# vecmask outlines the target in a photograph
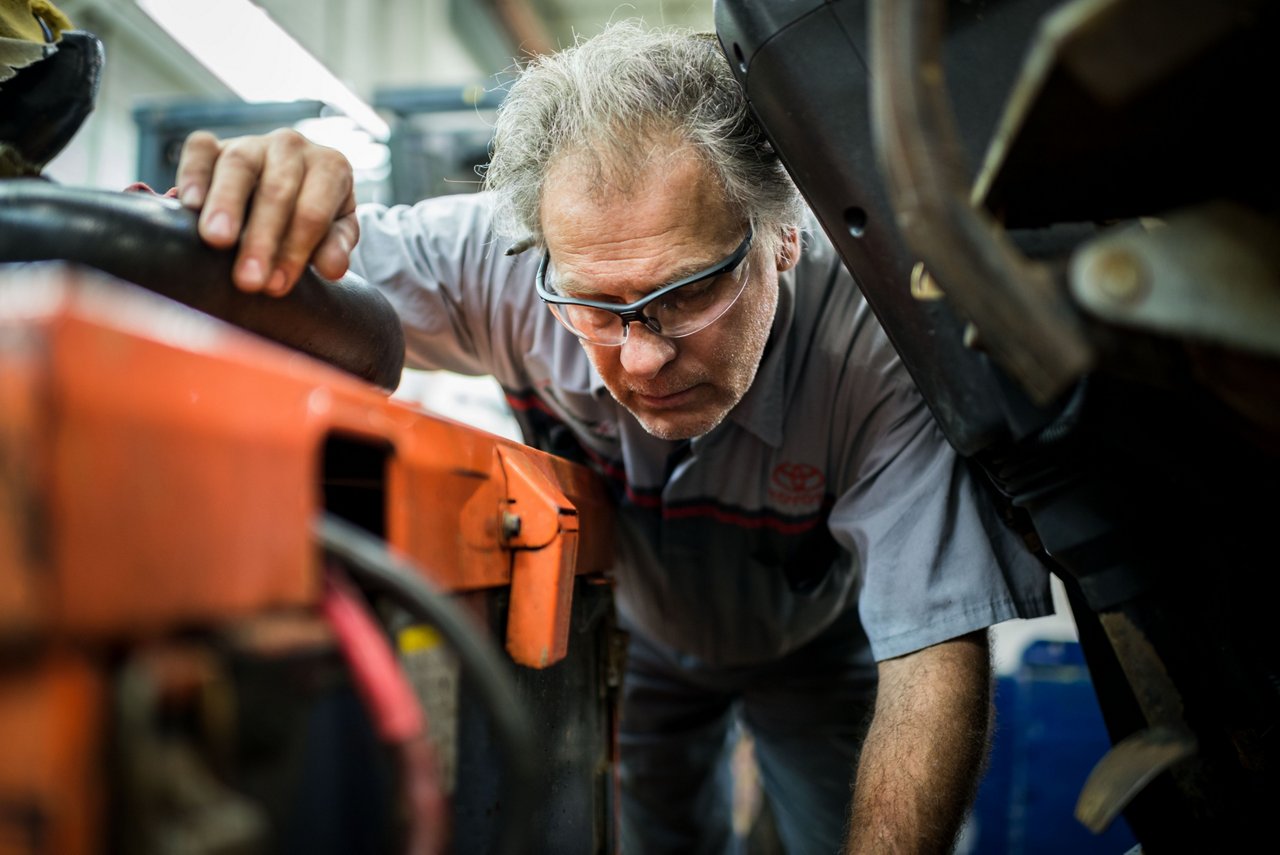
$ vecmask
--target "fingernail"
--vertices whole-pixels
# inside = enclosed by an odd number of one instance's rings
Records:
[[[180,200],[183,205],[189,208],[199,208],[203,201],[203,195],[200,188],[196,185],[189,185],[181,191]]]
[[[284,293],[286,286],[286,277],[284,272],[280,270],[276,270],[272,275],[266,288],[267,292],[274,295],[278,295]]]
[[[210,217],[205,230],[208,237],[221,240],[229,240],[234,238],[229,217],[225,212],[216,212]],[[259,278],[262,272],[259,269]]]
[[[252,285],[259,288],[263,283],[265,273],[262,265],[257,259],[249,258],[241,264],[238,278],[242,284]]]

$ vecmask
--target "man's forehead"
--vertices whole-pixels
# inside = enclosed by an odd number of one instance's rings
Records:
[[[619,167],[606,179],[595,170],[602,157],[599,153],[580,153],[558,159],[548,174],[542,201],[542,230],[551,261],[549,269],[557,283],[587,290],[609,288],[622,281],[639,290],[650,290],[716,263],[741,240],[744,223],[730,212],[716,178],[690,146],[663,141],[650,143],[652,149],[633,153],[634,163],[642,164],[629,172]]]
[[[575,211],[586,217],[596,218],[621,209],[657,214],[668,208],[679,210],[696,207],[704,210],[723,205],[724,194],[715,175],[702,158],[688,144],[646,140],[624,153],[610,153],[606,150],[576,151],[559,156],[548,169],[543,187],[542,212],[544,231],[560,216]]]

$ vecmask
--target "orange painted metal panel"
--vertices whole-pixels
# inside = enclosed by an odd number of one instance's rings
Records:
[[[442,420],[422,419],[403,430],[392,467],[401,490],[392,491],[389,505],[390,541],[426,570],[438,585],[455,591],[507,585],[510,579],[511,557],[500,540],[500,516],[506,493],[505,477],[497,461],[494,437]]]
[[[40,491],[47,480],[45,473],[46,458],[38,453],[36,413],[40,391],[36,383],[42,358],[41,339],[26,329],[0,327],[0,637],[24,636],[36,632],[46,611],[46,577],[37,572],[45,563],[44,550],[47,546],[45,516],[46,502]]]
[[[518,445],[514,445],[528,464],[540,472],[563,496],[575,511],[578,518],[578,544],[574,561],[575,573],[579,574],[608,571],[614,560],[613,504],[600,478],[584,467],[560,458]]]
[[[70,290],[64,310],[48,323],[50,366],[46,382],[46,436],[52,447],[49,517],[58,624],[78,632],[146,634],[177,624],[247,613],[265,605],[309,602],[316,594],[309,525],[315,511],[313,459],[306,446],[307,385],[260,352],[269,348],[176,306],[154,305],[149,295],[123,294],[113,315],[97,304],[107,289]]]
[[[530,667],[542,668],[563,658],[567,652],[574,567],[576,563],[579,522],[576,509],[554,483],[522,453],[513,449],[503,449],[499,454],[508,477],[508,504],[505,517],[512,522],[505,537],[515,556],[512,576],[506,647],[513,660]]]
[[[323,450],[327,437],[338,436],[386,450],[385,536],[443,589],[461,591],[513,584],[514,565],[539,568],[517,602],[549,617],[530,638],[530,658],[544,665],[564,655],[555,639],[568,615],[568,574],[602,572],[610,562],[612,509],[599,481],[585,469],[448,419],[432,417],[328,366],[133,287],[70,268],[49,266],[0,275],[0,353],[6,354],[0,398],[0,464],[6,477],[0,505],[0,627],[33,626],[79,635],[142,637],[180,626],[243,616],[266,607],[314,604],[318,590],[311,522],[323,507]],[[523,540],[504,530],[504,515],[520,502],[529,527]]]
[[[7,810],[0,818],[0,855],[13,855],[46,852],[80,855],[99,851],[103,825],[104,767],[105,689],[99,674],[83,658],[65,651],[50,652],[27,667],[8,667],[0,676],[0,802]]]

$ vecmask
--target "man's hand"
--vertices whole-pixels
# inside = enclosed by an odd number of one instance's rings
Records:
[[[184,143],[176,180],[179,198],[186,207],[200,211],[199,233],[212,246],[229,249],[239,241],[240,247],[233,273],[235,284],[244,291],[282,295],[292,288],[309,261],[322,277],[338,280],[347,271],[350,253],[360,235],[355,216],[354,176],[347,159],[335,150],[312,143],[294,130],[277,130],[265,136],[249,136],[220,141],[207,131],[194,132]]]

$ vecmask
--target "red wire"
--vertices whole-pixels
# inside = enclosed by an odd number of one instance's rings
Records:
[[[370,714],[379,737],[398,750],[403,791],[406,798],[409,818],[406,851],[415,855],[435,855],[442,851],[447,829],[447,815],[435,752],[428,738],[426,717],[415,693],[380,627],[355,590],[332,566],[326,576],[324,597],[320,607],[334,632],[357,689]]]

